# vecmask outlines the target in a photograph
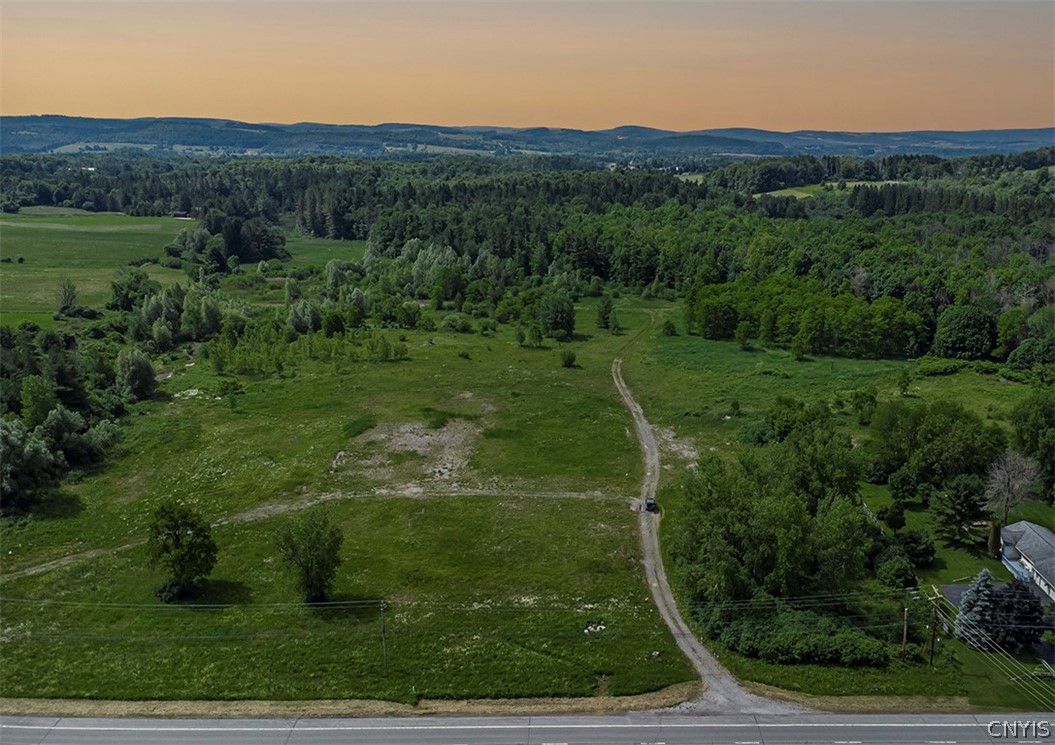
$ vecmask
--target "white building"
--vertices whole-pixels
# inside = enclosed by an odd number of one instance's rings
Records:
[[[1002,550],[1001,555],[1002,563],[1020,580],[1033,583],[1050,598],[1055,602],[1055,534],[1049,529],[1030,522],[1020,521],[1001,529]]]

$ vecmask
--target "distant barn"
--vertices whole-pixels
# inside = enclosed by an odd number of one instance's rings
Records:
[[[182,219],[191,219],[191,213],[188,211],[175,211],[171,214],[173,218]]]

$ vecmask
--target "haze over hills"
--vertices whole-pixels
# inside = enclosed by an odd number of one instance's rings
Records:
[[[849,155],[872,157],[896,154],[930,154],[946,156],[1017,152],[1055,145],[1055,128],[960,131],[927,131],[872,133],[814,131],[778,132],[745,127],[679,132],[630,125],[598,131],[545,127],[517,128],[485,126],[450,127],[431,125],[391,123],[370,126],[308,123],[284,124],[250,123],[220,119],[174,117],[118,119],[42,115],[0,117],[0,153],[65,153],[121,149],[237,155],[297,155],[320,154],[372,157],[398,156],[412,153],[521,154],[571,155],[610,160],[704,156],[750,157],[792,155]]]

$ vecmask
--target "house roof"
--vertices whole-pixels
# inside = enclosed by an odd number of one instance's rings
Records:
[[[1050,585],[1055,585],[1055,533],[1049,529],[1024,520],[1004,527],[1001,531],[1002,544],[1012,546],[1034,566],[1038,574],[1044,578]]]

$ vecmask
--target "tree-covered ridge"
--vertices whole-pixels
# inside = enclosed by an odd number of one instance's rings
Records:
[[[750,194],[773,191],[788,187],[843,181],[930,181],[948,179],[975,186],[1013,179],[1019,173],[1052,166],[1053,148],[1004,155],[988,155],[957,159],[940,158],[934,155],[893,155],[870,159],[847,156],[805,156],[761,159],[757,161],[732,164],[712,169],[701,178],[708,185]]]
[[[78,147],[85,153],[133,147],[169,154],[190,150],[200,153],[279,156],[321,154],[378,158],[420,157],[421,153],[457,151],[510,157],[522,152],[575,155],[604,160],[664,161],[715,158],[727,159],[736,152],[745,156],[837,153],[868,156],[915,152],[945,155],[1013,152],[1042,146],[1052,140],[1051,128],[968,131],[932,131],[889,133],[855,133],[819,131],[777,132],[746,128],[732,128],[679,132],[639,126],[625,126],[596,131],[549,127],[446,126],[400,123],[365,125],[252,123],[220,119],[173,117],[114,119],[46,115],[1,117],[0,125],[4,130],[3,152],[53,152]]]
[[[1055,188],[1050,169],[1055,149],[947,161],[927,156],[896,156],[873,161],[842,157],[779,159],[727,166],[705,174],[702,184],[659,171],[584,168],[581,162],[527,158],[498,161],[443,157],[411,163],[382,163],[333,159],[201,161],[122,156],[70,157],[5,157],[2,200],[10,210],[21,204],[66,205],[147,214],[188,213],[199,219],[168,248],[167,265],[186,268],[191,277],[234,271],[240,264],[286,258],[283,234],[268,225],[281,221],[315,237],[369,240],[366,264],[353,270],[363,291],[385,296],[378,308],[420,299],[463,300],[472,284],[471,312],[491,316],[506,296],[560,279],[573,296],[607,282],[652,294],[681,293],[687,298],[687,321],[709,338],[733,338],[739,325],[743,336],[796,346],[800,352],[873,357],[939,355],[971,359],[993,356],[1025,370],[1048,361],[1055,347],[1043,309],[1053,303]],[[886,183],[825,191],[811,200],[750,195],[758,187],[837,177],[888,178]],[[969,314],[945,312],[960,305],[975,309]]]

